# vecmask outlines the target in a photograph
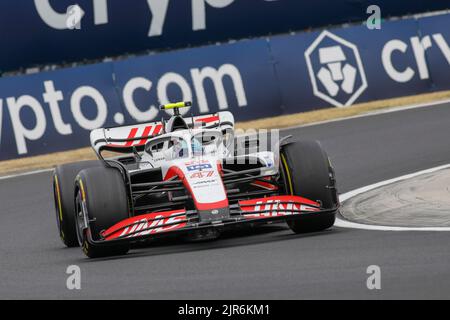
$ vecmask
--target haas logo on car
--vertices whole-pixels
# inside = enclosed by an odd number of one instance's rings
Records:
[[[367,82],[366,77],[358,49],[355,45],[335,35],[328,31],[323,31],[305,52],[305,57],[311,82],[312,84],[314,95],[324,100],[337,107],[342,107],[351,105],[363,92],[367,87]]]
[[[318,203],[310,204],[304,204],[289,200],[290,196],[278,197],[278,199],[272,198],[273,199],[255,201],[251,200],[239,202],[242,207],[242,210],[248,213],[244,216],[248,219],[261,218],[266,218],[298,214],[302,211],[316,212],[320,210]]]
[[[111,240],[126,237],[136,237],[159,233],[183,228],[186,224],[185,219],[186,219],[185,210],[176,210],[167,212],[153,213],[129,218],[115,225],[102,233],[106,240]]]

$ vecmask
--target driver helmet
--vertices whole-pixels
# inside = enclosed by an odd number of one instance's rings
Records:
[[[184,140],[176,140],[174,141],[173,150],[173,158],[182,158],[187,157],[189,153],[188,150],[188,146],[187,142],[183,139]],[[192,154],[195,156],[201,156],[203,153],[203,148],[202,144],[196,139],[194,137],[191,141]]]
[[[180,158],[187,157],[188,155],[188,147],[187,143],[183,140],[178,140],[178,139],[174,141],[173,150],[173,158]]]

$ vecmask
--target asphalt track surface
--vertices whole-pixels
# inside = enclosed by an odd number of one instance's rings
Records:
[[[0,180],[0,299],[20,298],[57,299],[67,298],[174,299],[316,299],[445,298],[450,299],[450,232],[392,232],[334,228],[328,231],[309,235],[295,235],[283,225],[274,225],[243,232],[228,234],[218,241],[202,243],[161,243],[132,251],[126,257],[97,260],[85,259],[79,248],[69,249],[63,247],[57,235],[52,198],[50,172]],[[450,104],[439,105],[288,130],[284,132],[299,138],[320,140],[334,163],[341,193],[386,179],[444,164],[450,163]],[[66,268],[70,265],[79,265],[82,275],[81,290],[66,290]],[[381,269],[381,290],[368,290],[366,285],[368,265],[378,265]]]

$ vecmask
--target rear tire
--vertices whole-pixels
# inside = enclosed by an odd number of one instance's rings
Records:
[[[75,203],[78,241],[84,252],[89,258],[95,258],[127,254],[130,246],[121,244],[112,246],[98,245],[90,243],[88,240],[90,238],[95,241],[101,240],[101,232],[121,221],[129,218],[129,209],[126,188],[123,178],[118,169],[103,167],[87,169],[80,172],[76,178],[75,191]]]
[[[101,165],[100,161],[84,161],[62,165],[56,167],[53,176],[53,183],[54,201],[56,213],[56,217],[57,225],[60,237],[65,246],[70,247],[77,247],[78,245],[74,215],[75,210],[74,208],[73,193],[74,195],[75,178],[80,171],[84,169]]]
[[[315,141],[297,141],[284,146],[281,151],[281,162],[280,166],[284,177],[286,188],[286,194],[291,194],[299,196],[315,201],[319,201],[324,209],[328,209],[337,208],[339,203],[337,195],[336,184],[334,173],[331,163],[326,153],[322,148],[319,142]],[[306,215],[301,215],[292,220],[288,220],[288,226],[296,233],[300,233],[315,232],[327,229],[334,225],[336,210],[329,213],[314,213]]]

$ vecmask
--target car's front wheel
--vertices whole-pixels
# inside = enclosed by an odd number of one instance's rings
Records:
[[[77,229],[77,235],[78,241],[84,252],[88,257],[93,258],[127,254],[129,248],[127,244],[121,244],[109,246],[95,244],[89,241],[89,239],[96,241],[101,240],[101,232],[121,221],[129,218],[129,211],[128,202],[125,184],[121,174],[116,168],[99,167],[83,170],[79,173],[76,179],[75,186],[75,217]]]
[[[336,182],[333,169],[330,161],[326,153],[322,148],[319,142],[315,141],[297,141],[284,146],[281,150],[280,155],[281,160],[280,166],[287,194],[297,195],[315,201],[319,201],[324,209],[330,209],[337,208],[339,203],[336,188]],[[327,213],[313,213],[304,215],[300,215],[294,219],[288,221],[289,227],[296,233],[316,232],[327,229],[334,225],[335,219],[337,209]]]
[[[67,247],[77,247],[78,243],[74,215],[74,203],[73,199],[74,187],[74,182],[75,178],[80,171],[84,169],[101,165],[100,161],[82,161],[77,163],[64,164],[56,167],[53,176],[53,185],[54,201],[56,213],[56,220],[59,234],[62,241]]]

